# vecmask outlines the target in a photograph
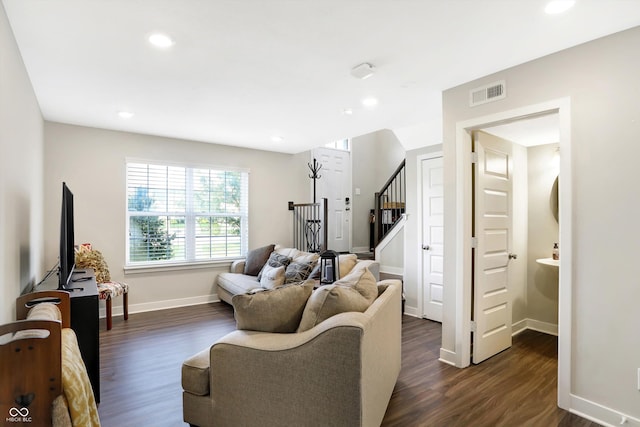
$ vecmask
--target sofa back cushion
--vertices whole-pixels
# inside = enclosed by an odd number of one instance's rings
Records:
[[[232,300],[235,316],[237,329],[281,333],[291,333],[296,331],[301,320],[306,303],[313,290],[314,281],[310,280],[300,284],[292,284],[252,294],[241,294],[233,296]]]

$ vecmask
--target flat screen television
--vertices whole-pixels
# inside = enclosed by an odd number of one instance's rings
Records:
[[[61,223],[60,234],[59,269],[59,280],[58,289],[65,289],[69,287],[75,266],[74,231],[74,219],[73,194],[63,181],[62,188]]]

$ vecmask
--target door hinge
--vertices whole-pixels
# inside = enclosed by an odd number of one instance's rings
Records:
[[[475,332],[474,333],[477,331],[477,325],[475,321],[471,321],[470,324],[470,328],[471,332]]]
[[[476,152],[472,152],[471,155],[471,160],[472,164],[476,164],[478,161],[478,153]]]
[[[477,246],[477,239],[476,237],[472,237],[471,240],[471,248],[475,249]]]

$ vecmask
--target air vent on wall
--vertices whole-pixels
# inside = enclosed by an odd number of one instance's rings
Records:
[[[505,98],[506,96],[506,86],[505,81],[499,81],[471,90],[470,93],[470,107],[472,107]]]

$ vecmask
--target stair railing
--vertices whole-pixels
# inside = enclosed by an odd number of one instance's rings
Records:
[[[375,192],[374,227],[374,247],[389,233],[398,222],[405,212],[406,196],[406,184],[405,161],[404,159],[400,165],[379,192]]]
[[[293,210],[293,234],[294,246],[302,251],[318,253],[326,251],[328,234],[327,229],[328,207],[327,198],[323,198],[318,203],[308,203],[296,204],[289,201],[289,210]]]

